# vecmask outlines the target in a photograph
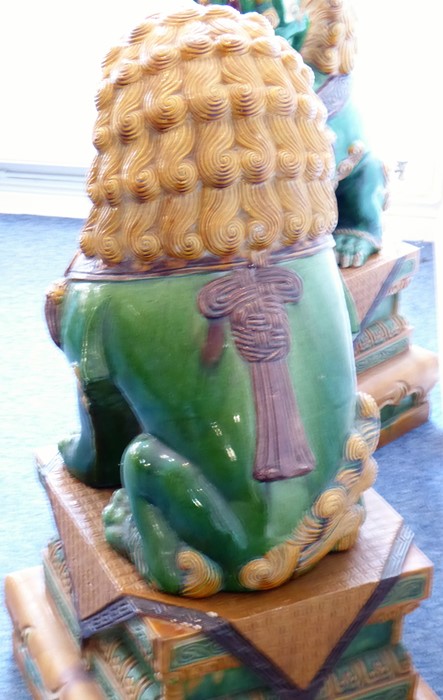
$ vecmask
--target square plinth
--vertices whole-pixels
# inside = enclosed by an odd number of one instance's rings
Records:
[[[354,304],[354,324],[359,323],[359,330],[354,340],[354,353],[359,391],[369,393],[376,401],[381,413],[381,432],[379,446],[384,445],[425,422],[428,418],[430,409],[428,395],[439,379],[438,357],[435,353],[411,344],[412,329],[407,320],[401,314],[401,294],[403,289],[409,285],[418,267],[419,261],[419,249],[407,243],[384,245],[381,252],[370,257],[367,263],[361,267],[341,270],[342,279]]]
[[[195,631],[144,617],[92,639],[82,646],[61,610],[66,592],[60,580],[57,600],[49,590],[42,566],[11,574],[6,581],[6,600],[14,625],[13,641],[15,658],[34,698],[40,700],[55,696],[61,700],[104,700],[109,697],[124,700],[173,700],[223,698],[236,698],[240,700],[276,700],[279,696],[263,687],[259,680],[238,662]],[[438,700],[437,696],[415,672],[410,658],[398,641],[403,615],[419,604],[419,595],[416,581],[408,584],[409,596],[403,591],[395,613],[393,608],[383,616],[377,613],[378,623],[372,620],[355,645],[355,652],[347,655],[327,678],[321,690],[312,697],[318,700],[332,700],[386,698],[425,700]],[[387,625],[395,618],[393,643],[376,648],[374,632],[379,631],[382,617]],[[420,569],[416,573],[421,579],[427,560],[414,547],[410,559],[416,559]],[[363,651],[365,634],[367,647],[374,646]]]
[[[273,591],[245,594],[220,594],[201,601],[169,596],[152,590],[139,576],[133,566],[110,548],[104,540],[100,514],[111,493],[87,488],[68,475],[58,455],[39,455],[40,470],[53,507],[61,539],[50,545],[44,559],[45,585],[40,572],[21,572],[8,578],[6,589],[7,602],[14,624],[15,653],[22,669],[33,668],[32,684],[54,689],[68,678],[72,687],[93,688],[91,697],[114,697],[126,700],[165,698],[169,700],[204,700],[208,698],[291,698],[295,700],[349,698],[425,698],[411,659],[401,642],[402,619],[429,595],[433,568],[428,559],[403,536],[404,524],[401,517],[372,489],[365,496],[368,514],[356,545],[348,552],[330,554],[310,572]],[[59,642],[64,635],[69,641],[69,652]],[[392,559],[401,563],[393,574]]]

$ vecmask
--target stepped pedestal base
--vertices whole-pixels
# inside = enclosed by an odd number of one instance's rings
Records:
[[[428,394],[438,380],[438,359],[436,354],[422,348],[412,345],[404,352],[358,375],[358,389],[373,396],[381,412],[381,429],[379,446],[383,446],[427,421],[430,413]]]
[[[10,575],[7,581],[7,600],[15,626],[13,636],[14,656],[32,695],[37,700],[44,700],[56,693],[59,700],[104,700],[107,696],[103,688],[88,669],[87,660],[60,617],[54,610],[54,605],[46,590],[43,567],[36,567]],[[409,696],[415,700],[439,700],[423,679],[418,676],[413,694]],[[110,663],[107,672],[111,677],[115,671]],[[256,693],[250,694],[251,698],[267,697]],[[356,697],[347,694],[339,697]],[[138,697],[133,694],[127,697]],[[174,697],[169,693],[166,697]]]
[[[372,489],[364,495],[368,514],[355,546],[348,552],[330,554],[310,572],[276,590],[253,594],[220,594],[200,601],[169,596],[152,590],[140,579],[134,568],[106,545],[96,513],[110,495],[78,484],[74,493],[57,480],[50,495],[63,544],[59,539],[49,544],[41,567],[12,574],[6,580],[6,601],[14,626],[14,648],[17,661],[35,699],[57,697],[61,700],[207,700],[214,698],[245,700],[385,700],[437,699],[420,678],[402,641],[402,626],[405,615],[413,611],[430,593],[432,565],[423,553],[412,544],[401,517]]]
[[[419,264],[419,249],[405,242],[392,246],[385,246],[379,254],[373,255],[363,267],[342,270],[343,280],[355,307],[355,321],[360,325],[360,331],[354,341],[354,352],[359,390],[372,394],[381,410],[381,429],[380,446],[393,440],[425,422],[429,416],[429,406],[428,395],[438,380],[438,356],[434,353],[410,344],[412,329],[400,312],[402,290],[411,282]]]

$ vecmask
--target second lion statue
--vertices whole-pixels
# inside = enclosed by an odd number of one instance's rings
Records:
[[[229,0],[228,4],[243,12],[256,11],[263,14],[271,23],[277,34],[287,39],[313,71],[315,77],[314,88],[325,106],[328,114],[328,124],[335,134],[334,150],[337,163],[336,180],[337,184],[338,220],[334,233],[336,257],[339,267],[361,267],[372,254],[381,250],[383,213],[388,201],[387,190],[387,169],[368,145],[363,119],[354,97],[353,74],[356,52],[356,17],[350,0]],[[212,0],[224,4],[227,0]],[[198,0],[205,5],[207,0]]]

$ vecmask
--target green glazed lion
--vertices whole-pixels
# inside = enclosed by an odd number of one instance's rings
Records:
[[[335,162],[324,106],[312,88],[312,74],[298,53],[257,13],[241,15],[231,7],[194,5],[177,13],[150,16],[106,56],[97,102],[98,114],[94,137],[97,153],[87,185],[93,206],[81,236],[80,247],[62,282],[48,294],[46,312],[52,336],[65,353],[78,378],[81,432],[59,444],[66,466],[74,476],[93,487],[121,486],[103,514],[107,540],[134,563],[151,585],[177,595],[206,596],[221,590],[260,590],[274,587],[307,569],[330,550],[351,546],[365,514],[359,496],[375,479],[375,465],[371,456],[378,439],[378,410],[371,397],[357,395],[349,319],[330,234],[336,227]]]

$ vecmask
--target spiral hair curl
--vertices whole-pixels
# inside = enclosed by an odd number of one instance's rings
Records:
[[[353,70],[355,60],[356,48],[355,16],[348,0],[301,0],[300,7],[308,14],[310,21],[310,27],[301,51],[304,60],[324,73],[333,75],[348,74]]]
[[[105,268],[129,264],[136,272],[177,259],[185,263],[216,257],[225,260],[261,260],[270,253],[291,246],[302,248],[335,228],[337,215],[333,181],[334,163],[330,132],[325,125],[326,114],[312,88],[312,75],[299,56],[283,39],[277,38],[267,20],[255,13],[242,15],[229,6],[196,6],[176,13],[150,16],[119,46],[112,49],[103,62],[103,78],[96,100],[98,115],[93,138],[97,153],[90,172],[87,189],[93,205],[81,237],[81,249],[87,257],[100,259]]]

